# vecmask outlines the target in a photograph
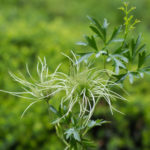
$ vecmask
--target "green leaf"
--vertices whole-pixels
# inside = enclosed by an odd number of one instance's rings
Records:
[[[137,54],[142,52],[146,46],[146,44],[143,44],[136,52],[136,56]]]
[[[125,48],[124,50],[121,45],[120,47],[116,49],[113,53],[113,56],[115,54],[119,54],[120,55],[125,54],[129,52],[129,49]],[[128,59],[129,61],[129,56],[127,57]]]
[[[103,29],[107,29],[107,28],[109,24],[106,18],[105,17],[103,25]]]
[[[129,80],[132,85],[133,83],[133,78],[134,80],[133,75],[132,73],[128,73],[129,77]]]
[[[71,119],[72,124],[75,126],[76,126],[78,122],[76,118],[72,116]]]
[[[128,71],[127,73],[118,75],[112,75],[117,78],[116,84],[117,83],[121,83],[127,78],[125,77],[129,77],[129,81],[132,85],[134,81],[134,77],[139,78],[139,72],[132,72]]]
[[[117,43],[122,42],[125,40],[123,39],[117,38],[119,39],[115,39],[110,42],[117,42],[115,43],[119,42]]]
[[[73,133],[74,135],[75,140],[80,141],[81,141],[79,133],[76,131]]]
[[[131,49],[132,51],[131,51],[131,55],[132,56],[131,59],[133,61],[135,59],[136,55],[138,55],[140,52],[142,52],[144,49],[146,45],[144,44],[142,46],[140,46],[140,42],[141,42],[141,34],[139,35],[138,38],[136,39],[136,41],[134,41],[134,39],[132,39],[132,41],[131,41]],[[139,46],[140,46],[140,47]],[[139,48],[138,48],[139,47]]]
[[[146,66],[148,67],[141,68],[137,71],[140,73],[150,73],[150,66]]]
[[[96,126],[102,126],[100,125],[107,123],[111,123],[108,121],[106,121],[98,119],[99,120],[93,121],[95,120],[89,120],[88,125],[87,124],[88,128],[92,128]]]
[[[128,74],[130,83],[133,84],[134,80],[134,77],[139,78],[139,73],[137,72],[130,72],[129,70]]]
[[[85,35],[85,39],[87,40],[89,46],[93,48],[94,50],[98,51],[98,50],[94,36],[88,37],[90,36]]]
[[[96,58],[100,57],[102,55],[107,55],[107,52],[102,50],[100,51],[96,54]]]
[[[113,60],[116,74],[120,74],[119,73],[120,68],[122,68],[126,69],[126,65],[125,67],[124,63],[128,63],[128,59],[122,55],[116,54],[111,54],[113,55],[109,55],[109,57],[107,59],[108,62],[112,60]]]
[[[115,63],[114,66],[115,64],[115,70],[116,74],[119,74],[120,67],[126,69],[125,65],[118,59],[115,58],[113,59]]]
[[[114,54],[113,57],[116,57],[125,62],[128,63],[128,60],[125,56],[117,54]]]
[[[102,29],[104,39],[104,43],[106,43],[106,38],[107,32],[107,28],[109,24],[108,25],[107,19],[104,19],[103,28],[102,26],[103,31]]]
[[[139,76],[142,78],[144,77],[144,73],[146,73],[150,74],[150,66],[148,66],[138,69]]]
[[[67,109],[66,105],[59,105],[59,110],[58,108],[59,111],[58,112],[60,116],[62,116],[67,113],[68,110]]]
[[[77,64],[81,63],[83,61],[87,62],[87,60],[91,55],[92,57],[93,52],[88,52],[90,53],[86,53],[79,58],[76,63]]]
[[[91,30],[95,33],[96,33],[97,36],[101,38],[99,39],[102,39],[104,43],[104,38],[102,34],[100,33],[96,27],[92,26],[90,26]]]
[[[65,132],[66,136],[66,139],[73,138],[77,141],[79,141],[80,143],[81,140],[78,130],[75,129],[75,128],[71,128],[69,129]]]
[[[140,44],[141,40],[141,35],[140,33],[136,41],[135,45],[134,49],[135,47],[135,51],[137,49]]]
[[[102,28],[101,24],[99,24],[99,22],[95,19],[89,16],[88,15],[88,19],[99,29],[102,34],[103,32],[103,26]]]
[[[95,31],[93,32],[97,32],[99,30],[99,31],[98,35],[100,33],[102,34],[98,36],[102,36],[100,37],[102,38],[104,43],[106,43],[106,38],[107,28],[109,24],[108,25],[107,19],[104,19],[103,26],[95,19],[91,17],[88,16],[88,18],[97,28],[97,31],[95,30],[96,28],[94,29],[95,28],[91,29]]]
[[[120,54],[122,51],[122,46],[121,46],[115,50],[113,54]]]
[[[56,132],[59,137],[62,138],[63,138],[63,128],[59,125],[55,125]]]
[[[114,41],[115,41],[116,36],[119,34],[122,28],[122,26],[117,27],[119,28],[115,28],[111,36],[111,37],[107,43],[108,44],[109,44]],[[123,40],[125,39],[120,39],[121,43],[122,41]],[[118,41],[117,40],[117,42],[118,42]]]
[[[141,78],[145,77],[144,76],[144,73],[142,72],[138,72]]]
[[[138,67],[139,68],[144,64],[146,56],[146,52],[145,51],[139,54]]]
[[[125,74],[116,75],[112,75],[117,78],[116,84],[117,83],[122,83],[126,78],[128,74],[129,73],[125,73]]]
[[[84,138],[83,140],[82,138],[82,145],[86,148],[96,148],[96,144],[92,141],[88,139]]]
[[[132,54],[131,52],[132,57],[132,59],[135,53],[135,43],[133,38],[131,41],[131,46]]]
[[[78,42],[77,41],[76,45],[87,46],[88,44],[84,42],[80,42],[82,41]]]
[[[59,116],[59,112],[55,109],[56,108],[51,105],[49,105],[49,110],[51,111],[58,116]]]
[[[50,123],[53,125],[55,125],[61,121],[60,118],[58,118],[52,122]]]

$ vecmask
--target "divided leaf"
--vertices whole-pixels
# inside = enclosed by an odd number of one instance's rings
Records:
[[[85,38],[88,43],[88,45],[94,49],[94,50],[98,51],[97,45],[95,40],[94,36],[88,37],[90,36],[85,35]]]
[[[120,68],[126,69],[126,67],[124,63],[128,63],[128,60],[125,56],[117,54],[110,54],[108,58],[107,59],[108,62],[112,60],[114,62],[114,66],[116,74],[120,74],[119,73]]]
[[[103,33],[103,26],[102,28],[101,24],[99,24],[99,22],[95,19],[89,16],[88,15],[88,19],[99,29],[99,31]]]
[[[87,46],[88,44],[84,42],[80,41],[81,42],[77,42],[76,45]]]
[[[54,109],[56,108],[51,105],[49,105],[49,110],[58,116],[60,116],[59,113],[56,109]]]
[[[71,128],[69,129],[65,132],[66,136],[66,139],[73,138],[77,141],[80,142],[81,140],[80,135],[78,131],[78,130],[75,129],[75,128]]]
[[[104,38],[101,32],[99,32],[97,28],[93,26],[90,26],[91,30],[95,33],[96,33],[96,35],[102,39],[104,42]]]
[[[130,60],[133,61],[134,61],[135,58],[138,54],[139,56],[139,52],[140,54],[144,49],[146,45],[144,44],[140,46],[141,40],[141,33],[136,40],[135,42],[134,39],[132,39],[131,44],[131,51]]]
[[[140,71],[138,72],[142,74],[145,73],[150,73],[150,66],[146,66],[148,67],[141,68],[137,71]]]
[[[80,58],[77,60],[76,64],[78,64],[82,62],[83,61],[87,62],[88,59],[91,55],[92,57],[93,52],[86,52],[88,53],[84,53],[80,54]]]
[[[108,25],[109,25],[106,18],[104,19],[103,28],[103,33],[104,39],[104,43],[106,43],[106,39],[107,29]]]
[[[107,123],[111,123],[109,121],[105,121],[101,119],[102,120],[99,119],[95,121],[93,120],[89,120],[88,125],[87,124],[88,128],[92,128],[96,126],[102,126],[100,125]]]
[[[115,40],[116,36],[121,32],[122,26],[117,27],[119,28],[114,28],[114,30],[111,36],[111,37],[107,43],[107,45],[114,41],[116,41],[118,39]],[[121,41],[124,39],[120,39],[120,40],[117,41],[119,41],[123,42]]]
[[[117,83],[123,83],[123,82],[126,78],[128,74],[127,73],[123,74],[117,75],[112,75],[117,78],[116,84]]]
[[[93,25],[90,26],[91,30],[95,33],[96,33],[97,36],[101,38],[99,39],[103,39],[102,40],[106,45],[106,41],[107,37],[106,39],[107,33],[107,29],[109,24],[108,23],[107,19],[104,19],[103,25],[100,24],[97,20],[93,18],[88,16],[89,20],[91,21]]]
[[[139,54],[138,67],[139,68],[141,68],[145,61],[146,57],[146,52],[145,51]]]
[[[94,142],[88,139],[84,139],[86,138],[82,139],[82,145],[86,148],[96,148],[96,146]]]

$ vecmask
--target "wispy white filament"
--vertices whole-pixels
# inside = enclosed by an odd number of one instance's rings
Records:
[[[112,106],[112,102],[110,102],[114,99],[119,99],[126,100],[125,98],[120,95],[109,88],[109,86],[118,86],[117,84],[111,81],[105,77],[105,73],[108,72],[106,73],[112,74],[112,72],[108,70],[100,70],[96,68],[88,69],[90,68],[85,67],[83,70],[80,66],[80,64],[76,65],[74,65],[76,60],[77,60],[75,55],[72,55],[76,58],[74,62],[69,56],[65,55],[73,64],[72,69],[76,71],[74,71],[72,76],[66,75],[68,74],[63,74],[63,76],[64,80],[61,81],[64,88],[66,92],[66,96],[62,98],[62,104],[66,103],[68,110],[66,114],[67,116],[68,112],[73,111],[74,105],[75,107],[77,103],[78,105],[78,116],[83,118],[87,117],[86,118],[84,123],[87,124],[87,123],[92,116],[94,112],[97,103],[101,98],[105,99],[109,106],[111,112],[113,115],[113,110],[120,112]]]
[[[64,91],[64,97],[62,98],[60,104],[62,108],[65,105],[67,109],[66,113],[61,116],[61,117],[57,119],[58,121],[67,116],[70,112],[74,111],[74,108],[77,108],[76,112],[80,118],[84,118],[84,124],[86,125],[92,116],[94,112],[96,105],[101,98],[105,99],[105,100],[109,106],[111,112],[113,115],[113,110],[120,112],[112,106],[112,99],[118,99],[127,100],[120,95],[109,88],[109,86],[118,86],[117,84],[111,81],[105,77],[105,73],[113,74],[113,72],[106,70],[100,70],[97,68],[91,68],[85,67],[81,68],[80,63],[76,63],[77,59],[74,53],[72,52],[74,59],[65,54],[62,54],[67,57],[72,64],[72,74],[70,75],[58,71],[60,65],[55,69],[54,73],[50,74],[48,68],[45,57],[43,61],[39,58],[36,69],[38,78],[36,80],[30,73],[28,65],[26,65],[26,70],[30,80],[27,80],[21,73],[19,77],[9,71],[9,75],[17,82],[21,84],[22,92],[12,92],[1,90],[0,91],[8,93],[18,97],[30,99],[31,101],[30,105],[26,108],[22,115],[23,117],[26,112],[32,105],[45,99],[50,99],[52,96],[61,91]]]
[[[26,63],[26,70],[30,80],[27,80],[21,72],[19,77],[11,72],[9,72],[10,76],[17,82],[22,85],[21,86],[21,88],[24,90],[21,92],[13,92],[2,90],[0,90],[1,91],[18,97],[27,99],[31,100],[31,102],[27,108],[25,110],[22,115],[22,117],[23,117],[27,110],[34,104],[44,99],[49,99],[49,98],[62,90],[64,86],[62,85],[63,83],[60,78],[58,78],[57,72],[60,66],[59,64],[55,71],[55,72],[51,74],[49,74],[47,63],[45,57],[43,61],[39,58],[39,62],[37,64],[37,74],[38,78],[37,79],[33,78],[33,77],[30,72],[29,69],[28,65]]]

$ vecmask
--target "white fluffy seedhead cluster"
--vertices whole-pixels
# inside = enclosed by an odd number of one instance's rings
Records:
[[[64,87],[64,89],[66,93],[64,97],[63,97],[61,101],[61,105],[67,105],[68,109],[67,113],[62,117],[62,118],[66,116],[71,112],[75,110],[79,117],[85,118],[84,124],[85,123],[86,124],[93,114],[94,111],[97,103],[98,103],[101,98],[105,99],[109,106],[112,113],[113,113],[113,109],[114,110],[118,111],[112,106],[111,101],[111,100],[116,99],[121,99],[125,100],[124,98],[109,88],[111,86],[118,86],[116,83],[109,81],[108,77],[106,76],[106,72],[110,74],[112,74],[112,72],[108,70],[100,70],[97,68],[90,69],[87,67],[82,67],[82,64],[78,64],[76,60],[76,57],[73,52],[73,54],[75,61],[68,56],[67,56],[72,63],[71,74],[67,75],[63,73],[57,74],[60,78],[64,78],[61,82]]]
[[[28,80],[23,74],[19,73],[21,74],[18,76],[9,71],[9,73],[12,78],[22,86],[19,87],[21,87],[23,91],[21,92],[12,92],[1,90],[0,91],[16,96],[23,98],[30,99],[31,101],[30,105],[26,108],[22,116],[23,116],[26,111],[34,104],[43,100],[49,101],[49,100],[53,95],[62,90],[62,86],[60,85],[59,84],[59,79],[56,77],[57,71],[60,65],[57,67],[54,73],[50,74],[48,68],[45,57],[43,61],[39,58],[39,60],[37,64],[37,75],[36,79],[32,76],[29,70],[28,65],[26,65],[26,69],[28,76]]]
[[[111,102],[112,99],[124,99],[124,98],[109,88],[111,86],[116,86],[116,83],[111,82],[106,75],[106,72],[112,75],[112,72],[105,70],[100,70],[96,68],[89,69],[88,65],[82,65],[81,63],[77,63],[77,59],[74,53],[72,52],[74,59],[70,58],[69,56],[65,55],[68,58],[72,65],[71,68],[71,72],[69,75],[62,72],[58,72],[59,66],[56,69],[54,73],[50,74],[47,66],[46,59],[42,61],[39,57],[39,61],[37,64],[37,79],[33,78],[29,70],[28,65],[26,65],[26,69],[29,77],[28,81],[22,73],[20,76],[16,76],[16,75],[10,72],[11,77],[17,82],[20,83],[23,90],[23,92],[13,92],[5,91],[1,90],[1,91],[20,97],[29,99],[32,101],[28,107],[25,110],[22,115],[23,116],[28,109],[34,104],[41,101],[45,100],[48,102],[52,96],[61,91],[64,91],[64,96],[61,100],[60,104],[63,108],[64,105],[67,106],[67,112],[61,117],[58,119],[60,120],[65,117],[71,112],[75,111],[79,118],[85,118],[84,124],[88,123],[88,121],[92,116],[96,106],[100,99],[105,99],[109,106],[112,113],[113,113],[113,109],[117,111],[112,105]]]

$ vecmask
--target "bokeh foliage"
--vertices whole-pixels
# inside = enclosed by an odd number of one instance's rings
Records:
[[[88,27],[89,22],[86,16],[89,15],[103,21],[103,18],[107,18],[110,23],[115,26],[123,22],[123,16],[117,8],[121,6],[121,0],[109,0],[105,1],[89,0],[84,1],[74,0],[29,0],[0,0],[0,88],[2,89],[16,91],[18,90],[14,83],[10,78],[7,72],[10,70],[14,72],[18,70],[25,71],[25,63],[29,64],[31,70],[35,67],[38,56],[42,58],[46,55],[50,70],[54,71],[55,67],[62,61],[64,64],[61,69],[66,70],[66,59],[59,52],[69,53],[71,49],[80,51],[81,47],[75,45],[76,42],[82,40],[82,35],[85,33],[91,33]],[[101,128],[95,128],[91,132],[91,136],[93,136],[101,148],[105,150],[124,150],[134,150],[150,150],[150,144],[149,140],[150,130],[150,99],[149,101],[150,95],[150,77],[146,76],[145,80],[139,80],[132,85],[129,85],[127,81],[125,87],[129,92],[129,95],[124,95],[128,99],[128,103],[118,102],[116,105],[125,115],[115,113],[112,117],[105,104],[98,107],[94,117],[112,121],[111,125],[105,125]],[[62,149],[62,144],[55,135],[54,129],[50,127],[47,112],[47,105],[41,103],[34,106],[32,108],[21,121],[20,118],[21,114],[29,103],[28,101],[1,93],[0,96],[0,149],[4,150],[11,149],[19,150],[26,149],[53,150]],[[134,0],[130,4],[137,7],[137,9],[134,13],[135,17],[143,21],[137,26],[137,30],[132,34],[137,36],[136,31],[138,31],[143,32],[143,39],[144,43],[147,43],[147,49],[150,53],[149,35],[150,27],[150,0],[144,0],[140,1]]]

